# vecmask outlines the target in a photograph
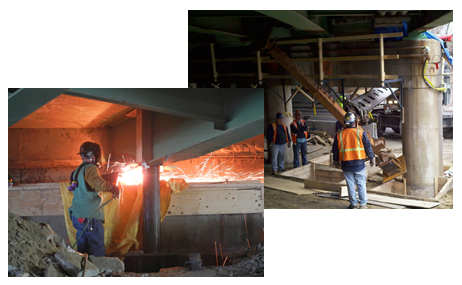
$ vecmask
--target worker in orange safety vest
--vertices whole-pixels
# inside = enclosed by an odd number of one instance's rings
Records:
[[[295,119],[290,125],[293,144],[294,162],[294,168],[299,167],[299,155],[301,150],[302,165],[307,165],[308,161],[306,156],[307,152],[308,127],[305,120],[301,119],[302,113],[298,110],[294,112]]]
[[[356,184],[358,189],[359,203],[359,209],[367,209],[367,204],[366,181],[367,176],[365,166],[366,157],[371,158],[371,167],[375,162],[375,156],[371,147],[371,144],[365,132],[357,128],[356,116],[351,112],[347,112],[344,117],[344,123],[346,127],[340,130],[335,137],[332,148],[334,162],[338,165],[340,163],[342,169],[347,183],[349,199],[350,204],[348,208],[353,209],[357,208],[357,203],[355,185]]]
[[[281,113],[277,113],[276,117],[276,121],[269,125],[267,129],[267,143],[268,147],[271,151],[272,165],[272,174],[276,174],[278,171],[281,172],[284,170],[285,150],[285,145],[286,143],[289,149],[291,146],[291,140],[288,129],[282,122],[283,116]]]

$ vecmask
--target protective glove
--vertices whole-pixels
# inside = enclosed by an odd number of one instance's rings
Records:
[[[120,191],[119,187],[113,184],[110,186],[112,186],[111,190],[109,190],[112,194],[114,199],[117,199],[119,196]]]
[[[287,145],[289,149],[291,146],[291,142],[288,142]]]
[[[370,166],[373,166],[371,167],[375,166],[375,157],[371,159],[370,162]]]
[[[272,141],[270,144],[269,142],[269,147],[270,149],[273,145]]]
[[[335,161],[334,164],[335,167],[339,169],[341,168],[341,162],[339,161]]]

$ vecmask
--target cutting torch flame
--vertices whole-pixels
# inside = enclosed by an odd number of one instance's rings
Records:
[[[142,171],[142,167],[135,164],[135,166],[128,165],[128,166],[121,169],[121,173],[119,174],[118,183],[122,182],[126,185],[137,185],[141,183],[142,183],[143,177]]]

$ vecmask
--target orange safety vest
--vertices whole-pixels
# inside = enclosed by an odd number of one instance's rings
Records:
[[[275,122],[273,124],[272,122],[273,130],[273,143],[275,143],[276,139],[277,130],[277,126]],[[286,133],[284,134],[286,134],[287,144],[289,141],[287,134],[288,134],[286,126],[283,123],[282,125],[284,128]]]
[[[291,133],[292,139],[292,140],[295,144],[297,138],[297,134],[295,134]],[[291,124],[292,125],[294,125],[298,130],[298,125],[295,119]],[[308,132],[306,131],[304,131],[305,137],[308,138]],[[301,119],[303,120],[301,120],[302,124],[305,124],[305,120]]]
[[[363,135],[363,131],[359,129],[355,128],[346,128],[341,130],[337,133],[337,137],[339,153],[339,160],[342,161],[360,160],[366,158],[366,154],[362,140]]]

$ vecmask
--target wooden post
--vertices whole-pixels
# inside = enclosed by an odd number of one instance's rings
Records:
[[[319,62],[320,84],[322,87],[324,78],[323,65],[323,61],[322,44],[322,38],[319,38],[318,40],[318,44]]]
[[[380,37],[380,75],[382,86],[383,88],[384,86],[385,75],[384,64],[384,48],[383,35],[381,32]]]
[[[262,85],[262,78],[261,63],[260,51],[257,51],[257,61],[258,77],[258,84]]]
[[[210,45],[211,52],[212,64],[213,72],[214,82],[217,82],[217,79],[218,75],[216,69],[216,64],[214,52],[214,47],[212,42]]]
[[[407,195],[407,187],[406,178],[403,177],[403,183],[404,195]]]

